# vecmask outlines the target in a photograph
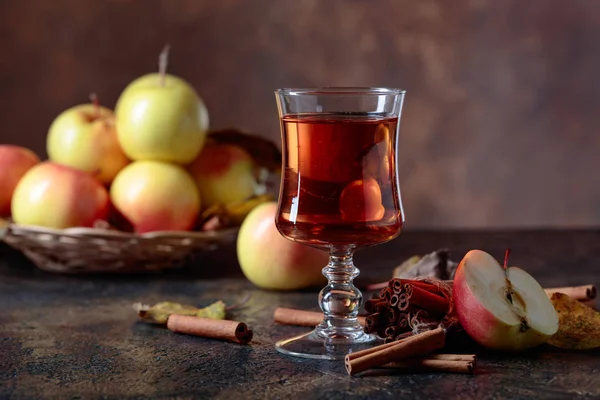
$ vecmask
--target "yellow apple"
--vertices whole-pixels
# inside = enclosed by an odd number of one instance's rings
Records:
[[[328,256],[326,252],[285,239],[278,231],[275,224],[275,217],[277,210],[277,202],[268,202],[258,206],[251,211],[243,222],[240,228],[237,241],[237,254],[239,263],[244,274],[251,282],[260,288],[282,290],[294,290],[325,283],[325,279],[321,272],[328,262]]]
[[[136,161],[124,168],[114,180],[110,190],[110,195],[113,206],[131,223],[137,233],[157,231],[191,230],[196,221],[200,208],[200,197],[194,181],[187,171],[178,165],[157,161]]]
[[[0,145],[0,216],[8,216],[11,212],[11,201],[14,190],[19,181],[28,170],[41,161],[36,154],[27,148],[13,145]]]
[[[127,155],[134,160],[153,160],[186,164],[194,160],[203,147],[208,127],[208,113],[202,100],[190,84],[177,76],[154,73],[140,77],[129,84],[120,95],[115,109],[119,142]]]
[[[209,207],[215,204],[226,204],[247,199],[255,194],[258,186],[255,171],[256,166],[250,154],[238,146],[227,144],[215,144],[211,143],[206,145],[194,162],[187,167],[196,181],[204,207]]]
[[[97,220],[106,220],[109,204],[109,199],[107,191],[101,182],[88,173],[62,165],[50,162],[44,162],[33,167],[24,175],[17,185],[12,200],[12,218],[17,224],[26,225],[34,225],[60,229],[72,227],[92,227]]]
[[[51,161],[94,174],[99,180],[106,184],[110,184],[118,172],[130,162],[118,143],[113,112],[107,108],[91,104],[82,104],[71,108],[61,113],[53,122],[50,127],[47,138],[47,152]]]

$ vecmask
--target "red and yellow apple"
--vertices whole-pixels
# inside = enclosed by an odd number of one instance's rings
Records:
[[[200,208],[200,197],[194,181],[187,171],[178,165],[157,161],[136,161],[124,168],[115,178],[110,189],[110,197],[113,205],[132,225],[137,233],[143,233],[155,231],[191,230],[195,224]]]
[[[95,178],[91,174],[52,162],[44,162],[30,169],[22,178],[15,189],[12,201],[12,218],[19,225],[34,225],[60,229],[72,227],[92,227],[96,221],[106,219],[109,205],[109,196],[104,186]]]
[[[130,162],[118,143],[113,112],[109,109],[95,104],[82,104],[73,107],[61,113],[53,122],[50,127],[47,138],[47,151],[50,160],[70,167],[94,174],[103,183],[110,184],[118,172]]]
[[[277,210],[277,202],[268,202],[255,207],[244,220],[240,228],[237,241],[237,254],[239,263],[244,274],[253,284],[260,288],[280,290],[294,290],[325,283],[325,279],[321,272],[328,262],[328,256],[326,252],[288,240],[281,235],[275,226],[275,217]]]
[[[0,145],[0,216],[8,216],[11,212],[11,201],[14,190],[19,181],[28,170],[40,162],[40,160],[36,154],[27,148],[13,145]]]
[[[134,160],[152,160],[187,164],[194,160],[201,150],[204,144],[208,127],[208,112],[202,100],[190,84],[181,78],[172,75],[153,73],[137,78],[126,87],[119,97],[115,110],[118,139],[127,156]]]
[[[229,144],[211,144],[206,145],[195,161],[188,166],[189,171],[196,181],[204,207],[209,207],[215,204],[226,204],[244,200],[256,194],[257,188],[257,180],[255,174],[255,164],[249,153],[240,147]]]
[[[475,341],[488,348],[497,350],[514,351],[523,350],[543,343],[558,331],[558,316],[550,300],[538,282],[525,271],[517,267],[503,268],[491,255],[480,250],[470,250],[457,267],[453,284],[453,298],[457,315],[463,328]]]

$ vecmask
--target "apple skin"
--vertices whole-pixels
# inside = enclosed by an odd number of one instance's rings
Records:
[[[508,351],[520,351],[541,344],[549,337],[531,329],[524,333],[520,332],[520,324],[508,324],[500,320],[481,304],[467,283],[465,275],[465,260],[474,259],[478,262],[492,262],[497,264],[496,260],[489,254],[479,250],[470,250],[458,265],[454,278],[453,287],[453,299],[455,309],[461,324],[470,337],[480,344],[490,349]]]
[[[26,148],[13,145],[0,145],[0,216],[9,216],[11,213],[11,201],[15,188],[20,180],[30,168],[40,163],[40,160],[34,152]]]
[[[30,169],[19,182],[15,190],[12,200],[12,218],[19,225],[32,225],[60,229],[72,227],[92,227],[97,220],[106,220],[109,206],[109,196],[104,186],[95,178],[91,174],[52,162],[43,162]]]
[[[227,204],[247,199],[256,193],[255,163],[249,153],[236,145],[210,143],[205,146],[197,158],[187,168],[196,181],[204,207],[209,207],[215,204]]]
[[[326,252],[285,239],[278,231],[275,224],[275,217],[277,210],[277,202],[267,202],[258,206],[251,211],[241,225],[237,241],[237,252],[239,264],[246,278],[259,288],[275,290],[295,290],[326,283],[321,271],[327,264],[329,259]]]
[[[47,138],[47,152],[51,161],[94,174],[103,183],[110,184],[118,172],[130,162],[121,148],[117,139],[113,112],[107,108],[90,104],[81,104],[64,111],[54,120],[50,127]]]
[[[192,87],[183,79],[167,74],[162,87],[160,74],[155,73],[144,75],[131,82],[120,95],[115,110],[118,140],[127,156],[133,160],[152,160],[188,164],[199,154],[204,144],[208,127],[208,113],[203,102]]]
[[[158,161],[136,161],[124,168],[116,177],[111,185],[110,196],[113,205],[131,224],[137,233],[143,233],[155,231],[187,231],[193,228],[200,210],[200,196],[193,180],[186,170],[177,165]]]

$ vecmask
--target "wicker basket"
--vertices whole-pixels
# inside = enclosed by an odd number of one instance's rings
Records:
[[[38,267],[46,271],[64,273],[83,273],[124,272],[128,273],[156,271],[179,267],[201,252],[215,250],[218,246],[235,241],[239,227],[235,227],[209,232],[154,232],[141,235],[97,228],[72,228],[60,230],[29,226],[21,226],[9,223],[3,229],[0,225],[0,239],[20,251]]]

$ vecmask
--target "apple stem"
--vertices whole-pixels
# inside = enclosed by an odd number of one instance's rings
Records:
[[[503,268],[506,272],[506,270],[508,266],[508,261],[511,251],[510,247],[509,249],[508,247],[505,251],[504,261]]]
[[[94,107],[95,114],[95,118],[99,118],[100,116],[100,106],[98,97],[96,93],[91,93],[89,96],[91,102],[93,103]]]
[[[159,56],[159,66],[160,82],[160,86],[164,88],[166,77],[166,73],[168,62],[168,57],[170,46],[169,44],[166,44],[161,52]]]
[[[508,260],[511,252],[510,248],[506,248],[505,251],[504,261],[503,268],[505,272],[505,276],[507,288],[506,297],[508,301],[512,304],[513,304],[513,295],[512,284],[506,275],[508,264]]]

